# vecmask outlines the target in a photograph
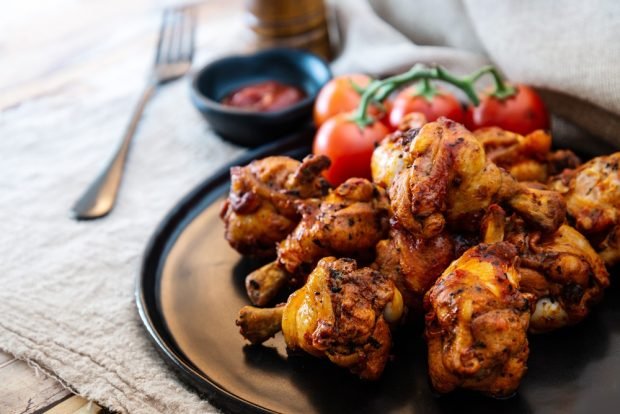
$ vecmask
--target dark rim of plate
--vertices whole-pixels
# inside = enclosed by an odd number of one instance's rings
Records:
[[[161,318],[153,313],[157,310],[156,297],[146,297],[147,282],[154,274],[159,273],[160,258],[165,255],[170,240],[167,236],[174,234],[174,230],[180,222],[192,217],[188,215],[200,201],[207,190],[221,186],[229,180],[229,168],[238,165],[244,165],[257,158],[284,153],[307,147],[309,151],[308,140],[313,131],[309,130],[249,151],[243,155],[218,170],[179,201],[160,223],[150,238],[144,251],[135,289],[135,301],[140,318],[152,342],[163,355],[166,362],[181,374],[181,378],[190,384],[199,392],[206,391],[205,395],[212,404],[219,408],[233,412],[246,412],[275,413],[231,393],[212,380],[193,365],[178,349],[173,338],[165,327],[165,321],[155,322],[154,318]]]

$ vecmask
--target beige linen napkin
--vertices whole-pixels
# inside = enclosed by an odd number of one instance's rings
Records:
[[[160,14],[148,0],[110,0],[95,11],[73,1],[50,11],[47,18],[60,23],[29,32],[29,37],[4,38],[0,52],[13,64],[0,66],[0,249],[3,267],[0,276],[0,348],[30,362],[80,394],[118,412],[208,412],[216,410],[177,380],[150,343],[136,313],[133,290],[143,248],[158,222],[179,199],[206,176],[244,150],[219,140],[201,119],[187,99],[187,81],[176,82],[160,90],[148,108],[133,147],[117,207],[107,219],[80,224],[68,218],[68,210],[110,154],[125,125],[150,61]],[[499,65],[511,78],[546,88],[553,110],[582,127],[613,140],[620,107],[618,103],[618,2],[456,1],[373,0],[376,10],[406,33],[400,33],[375,14],[366,1],[344,0],[335,3],[345,47],[334,65],[335,72],[364,71],[381,75],[403,69],[417,62],[440,63],[456,71],[468,72],[490,59]],[[198,65],[217,56],[237,51],[242,37],[241,1],[213,1],[200,29]],[[575,100],[561,102],[558,93],[570,94]]]
[[[471,0],[465,2],[470,19],[481,42],[491,58],[512,79],[533,85],[545,91],[545,96],[552,111],[556,114],[615,145],[620,145],[620,136],[617,131],[620,127],[620,2],[608,0],[578,1],[507,1]]]
[[[341,0],[336,2],[344,40],[344,51],[333,67],[342,74],[353,69],[380,75],[404,69],[416,62],[441,64],[459,73],[466,73],[488,62],[495,64],[512,80],[532,85],[540,90],[550,109],[559,118],[553,128],[562,145],[574,145],[587,151],[592,144],[606,151],[611,146],[620,148],[620,137],[617,132],[620,127],[620,2],[609,0],[582,1],[568,0],[560,2],[528,0],[493,1],[489,0],[446,0],[442,1],[370,0],[372,8],[365,1]],[[404,34],[395,36],[393,28],[397,28]],[[386,20],[381,22],[375,12]],[[568,123],[583,129],[578,131]]]

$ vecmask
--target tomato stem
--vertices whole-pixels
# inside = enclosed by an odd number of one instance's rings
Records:
[[[425,80],[427,81],[431,79],[440,80],[451,84],[462,90],[476,106],[479,102],[474,86],[474,82],[470,80],[470,77],[459,78],[453,75],[441,67],[426,68],[420,65],[415,65],[411,69],[404,73],[387,78],[381,81],[377,80],[372,81],[367,87],[362,95],[357,111],[351,119],[355,122],[362,128],[370,124],[375,121],[367,114],[368,105],[373,101],[383,101],[395,90],[406,84],[419,80]]]
[[[445,69],[441,67],[436,67],[438,78],[436,79],[442,80],[455,86],[463,91],[467,96],[473,104],[477,106],[479,103],[479,99],[474,86],[474,82],[469,81],[468,77],[459,78],[454,75],[450,73]]]
[[[364,88],[349,78],[349,82],[352,89],[360,95],[364,95],[363,94],[365,90]]]
[[[365,89],[363,95],[362,93],[361,101],[356,112],[351,119],[359,126],[357,127],[363,128],[368,125],[375,121],[367,114],[367,109],[372,99],[379,100],[374,96],[377,92],[385,83],[384,81],[373,80]]]
[[[367,88],[362,87],[351,79],[348,79],[352,89],[362,97]],[[386,113],[386,108],[382,101],[372,97],[371,100],[372,105],[376,106],[382,113]],[[360,127],[366,126],[373,121],[357,122]]]
[[[430,101],[437,93],[437,89],[431,84],[430,80],[440,80],[451,84],[462,90],[476,107],[480,102],[475,90],[475,84],[482,76],[489,74],[494,78],[495,89],[492,95],[498,99],[503,100],[514,96],[517,92],[515,87],[505,82],[497,69],[492,66],[486,66],[469,75],[460,78],[452,74],[445,69],[439,66],[428,68],[421,65],[415,65],[406,72],[381,80],[374,80],[364,89],[357,87],[356,91],[361,92],[361,101],[355,113],[351,118],[361,129],[375,121],[366,113],[370,102],[382,102],[395,90],[406,84],[422,80],[422,84],[418,89],[418,93]]]
[[[491,74],[494,80],[495,86],[495,90],[491,95],[495,97],[500,100],[504,100],[513,96],[518,92],[515,87],[505,82],[503,78],[495,67],[489,65],[482,68],[475,72],[469,76],[469,80],[474,83],[480,78],[486,74]]]
[[[438,89],[431,84],[429,78],[423,78],[420,84],[417,89],[417,95],[425,98],[428,102],[432,102],[433,98],[438,94]]]

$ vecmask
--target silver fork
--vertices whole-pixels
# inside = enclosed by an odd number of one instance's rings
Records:
[[[155,60],[148,82],[137,104],[119,148],[108,165],[80,198],[72,208],[73,216],[77,219],[95,219],[107,215],[112,209],[115,203],[120,185],[123,172],[131,142],[144,109],[148,101],[154,94],[158,86],[181,77],[187,73],[191,67],[194,52],[195,12],[193,7],[188,7],[165,10],[160,30]]]

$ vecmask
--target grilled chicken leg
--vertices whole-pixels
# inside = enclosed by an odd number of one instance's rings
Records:
[[[492,206],[483,223],[483,237],[486,242],[468,250],[448,267],[425,296],[424,303],[427,312],[425,335],[428,347],[429,374],[434,388],[441,393],[446,393],[460,387],[481,392],[496,397],[506,397],[514,393],[526,371],[526,364],[529,353],[527,334],[530,318],[530,295],[519,292],[519,274],[516,267],[517,250],[511,243],[499,241],[503,238],[503,211],[496,206]]]
[[[291,295],[284,306],[268,309],[264,309],[247,306],[240,311],[237,323],[243,336],[254,344],[259,344],[273,336],[281,327],[287,346],[291,350],[302,350],[316,357],[327,358],[336,365],[346,368],[361,378],[372,380],[378,379],[386,364],[391,347],[390,323],[396,323],[403,313],[402,297],[391,281],[379,273],[369,268],[358,268],[354,260],[329,257],[321,260],[309,276],[305,285]]]
[[[277,262],[264,266],[246,277],[246,289],[253,304],[263,306],[270,303],[282,286],[290,284],[299,286],[321,258],[328,256],[353,257],[362,259],[372,257],[376,243],[386,236],[389,227],[388,220],[389,205],[384,190],[365,179],[351,178],[329,193],[324,199],[301,203],[300,208],[302,219],[292,232],[277,246],[278,257]]]
[[[569,217],[574,221],[576,229],[587,237],[608,267],[620,262],[620,152],[607,156],[597,157],[573,170],[568,170],[550,180],[550,187],[560,192],[565,198]]]
[[[275,257],[276,243],[282,240],[293,230],[300,218],[296,205],[296,201],[325,195],[330,187],[320,173],[330,165],[328,157],[309,155],[301,162],[285,156],[275,156],[253,161],[248,166],[231,168],[231,186],[229,196],[223,205],[220,214],[225,223],[225,237],[231,246],[242,254],[263,257]]]
[[[505,171],[487,160],[483,147],[469,131],[459,124],[441,117],[437,122],[428,123],[421,128],[409,146],[413,162],[410,167],[403,170],[395,177],[389,189],[389,196],[395,219],[406,229],[416,236],[428,239],[439,234],[447,227],[453,230],[474,231],[479,228],[481,219],[489,205],[496,203],[504,204],[519,212],[524,218],[546,231],[555,231],[565,219],[565,203],[557,192],[531,188],[519,183]]]

